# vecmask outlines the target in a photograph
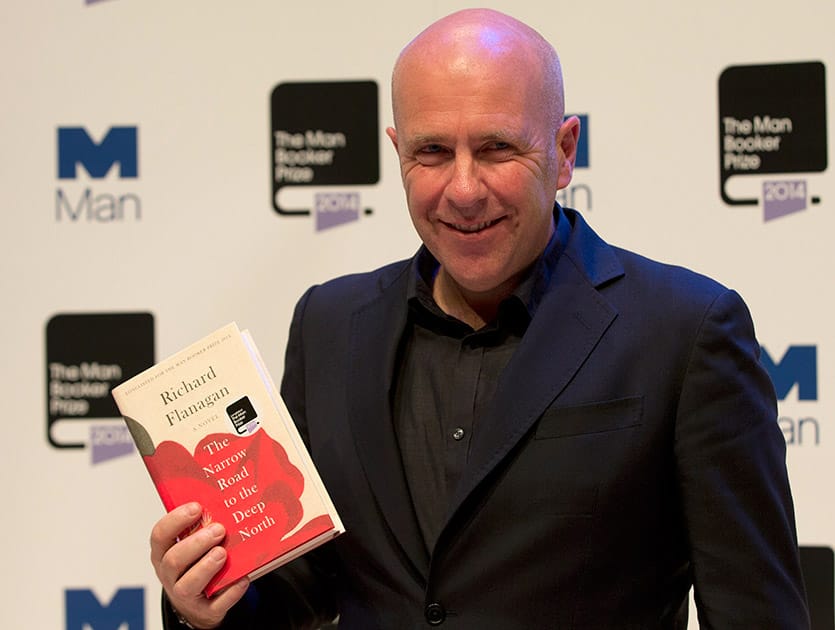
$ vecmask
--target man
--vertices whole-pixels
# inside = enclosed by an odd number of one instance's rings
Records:
[[[686,628],[688,591],[694,583],[701,625],[708,628],[807,628],[809,623],[798,560],[794,519],[773,390],[760,364],[750,316],[736,293],[692,272],[650,261],[602,242],[577,213],[554,205],[556,192],[571,180],[579,127],[577,118],[564,119],[561,71],[555,51],[535,31],[508,16],[488,10],[465,10],[432,24],[403,50],[393,72],[394,128],[387,130],[399,157],[409,211],[424,246],[414,259],[314,287],[299,301],[292,322],[282,394],[305,438],[349,533],[251,585],[243,580],[209,601],[200,592],[224,560],[222,527],[208,528],[173,545],[176,534],[199,517],[199,505],[180,506],[158,522],[152,535],[152,559],[166,594],[166,624],[175,628],[174,612],[196,627],[263,628],[314,627],[339,615],[340,627],[368,629],[443,626],[454,628]]]

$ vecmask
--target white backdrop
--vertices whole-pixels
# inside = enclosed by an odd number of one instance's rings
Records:
[[[233,319],[252,331],[274,376],[280,379],[287,328],[295,300],[311,283],[411,255],[417,244],[403,201],[395,156],[382,129],[391,123],[387,77],[400,47],[432,20],[468,4],[454,1],[250,2],[130,0],[5,1],[0,9],[0,295],[4,301],[2,387],[8,433],[0,443],[0,468],[8,497],[2,525],[5,564],[0,628],[101,628],[108,613],[130,630],[159,629],[158,590],[148,559],[148,533],[162,509],[137,453],[94,463],[88,429],[110,421],[69,422],[52,437],[63,443],[81,435],[84,448],[57,448],[47,440],[47,324],[55,315],[142,312],[153,315],[157,360]],[[784,178],[805,182],[809,208],[772,221],[764,220],[763,205],[730,206],[720,197],[719,76],[729,66],[819,61],[829,68],[835,61],[835,7],[827,2],[763,0],[759,2],[635,3],[513,1],[485,3],[533,24],[559,49],[565,69],[568,111],[588,116],[589,165],[576,173],[578,207],[607,240],[659,259],[693,267],[739,290],[752,309],[760,340],[776,363],[793,347],[812,347],[816,361],[803,363],[796,373],[817,386],[815,397],[803,399],[795,385],[780,402],[802,546],[835,547],[831,479],[835,476],[832,399],[834,299],[827,280],[832,271],[835,185],[829,171],[794,173]],[[337,188],[358,195],[373,213],[319,232],[310,217],[281,217],[272,207],[270,93],[281,82],[376,81],[379,86],[379,183]],[[98,178],[79,165],[75,178],[58,178],[58,128],[83,128],[95,144],[113,127],[136,128],[137,177],[124,177],[125,161]],[[733,178],[727,189],[739,197],[758,190],[764,176]],[[98,217],[73,219],[87,187]],[[287,198],[305,204],[320,188],[284,190]],[[125,194],[125,217],[111,220],[107,204]],[[145,597],[138,616],[127,595],[106,607],[117,592]],[[81,605],[88,590],[101,609]],[[831,134],[822,126],[818,135],[829,146]],[[791,433],[804,418],[805,433]]]

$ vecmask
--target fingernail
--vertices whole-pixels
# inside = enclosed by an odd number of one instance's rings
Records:
[[[194,502],[185,505],[186,514],[190,517],[195,518],[199,515],[201,511],[201,507],[198,503]]]
[[[209,533],[214,537],[218,537],[224,534],[224,527],[220,524],[215,522],[209,525],[208,528]]]
[[[224,559],[225,553],[223,549],[219,547],[216,547],[209,551],[209,557],[213,560],[218,562]]]

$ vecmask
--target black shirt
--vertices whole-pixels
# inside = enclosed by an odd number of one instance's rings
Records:
[[[445,520],[448,503],[467,463],[469,448],[474,431],[490,430],[479,423],[494,394],[501,374],[520,342],[542,297],[570,230],[567,218],[557,209],[554,214],[557,228],[540,257],[528,269],[516,290],[501,303],[495,320],[478,330],[442,311],[432,297],[432,283],[439,264],[424,247],[418,255],[408,291],[408,321],[401,344],[393,407],[393,417],[405,473],[419,525],[430,555]]]

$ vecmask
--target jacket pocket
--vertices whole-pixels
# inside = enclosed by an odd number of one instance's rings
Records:
[[[630,397],[566,407],[552,407],[545,412],[539,421],[534,435],[534,439],[549,439],[609,432],[635,427],[641,425],[643,408],[643,396]]]

